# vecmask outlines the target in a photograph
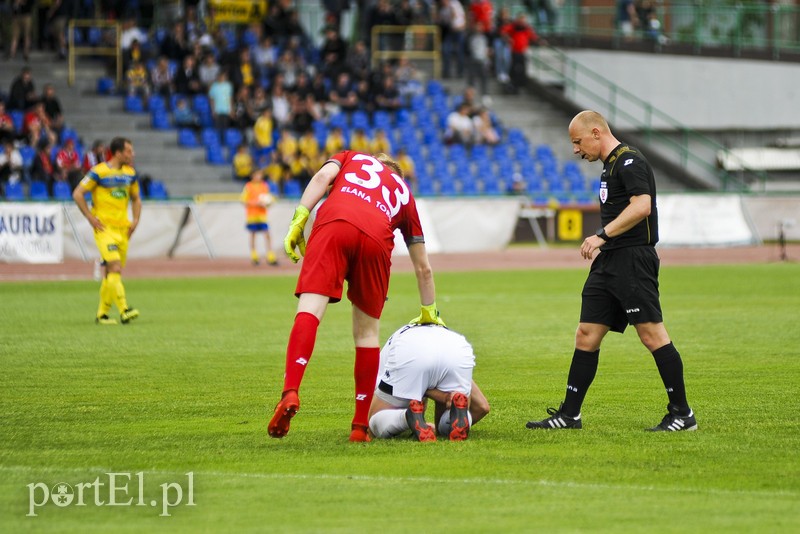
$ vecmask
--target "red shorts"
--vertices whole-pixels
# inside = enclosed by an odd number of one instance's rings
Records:
[[[347,298],[362,311],[371,317],[380,318],[388,292],[391,264],[391,252],[387,246],[370,237],[348,222],[340,220],[335,220],[321,226],[315,226],[308,240],[306,252],[297,284],[295,296],[305,293],[321,294],[330,297],[330,302],[335,303],[341,300],[344,279],[348,282]]]

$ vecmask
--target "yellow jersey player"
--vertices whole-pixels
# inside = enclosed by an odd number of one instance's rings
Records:
[[[100,289],[100,300],[95,323],[102,325],[114,325],[118,322],[108,316],[113,302],[119,310],[121,323],[126,324],[140,315],[137,309],[129,308],[121,278],[122,269],[125,265],[129,239],[138,225],[142,207],[138,177],[132,165],[134,157],[133,145],[129,139],[117,137],[110,142],[111,158],[107,161],[93,166],[74,190],[73,199],[94,230],[94,238],[105,267],[105,272]],[[91,192],[92,204],[91,210],[84,196]],[[129,202],[132,208],[133,220],[128,219]]]
[[[268,221],[268,208],[274,201],[274,197],[270,192],[270,188],[263,175],[262,170],[256,170],[251,174],[251,178],[242,191],[240,198],[246,209],[246,227],[249,233],[250,252],[253,265],[259,265],[259,258],[256,246],[256,234],[262,232],[265,238],[266,254],[266,261],[273,266],[278,266],[277,259],[272,247]]]

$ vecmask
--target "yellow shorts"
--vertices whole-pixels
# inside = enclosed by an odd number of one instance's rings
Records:
[[[97,247],[103,260],[108,263],[110,262],[119,261],[123,267],[125,266],[128,247],[128,227],[118,226],[106,226],[102,232],[95,231],[94,236]]]

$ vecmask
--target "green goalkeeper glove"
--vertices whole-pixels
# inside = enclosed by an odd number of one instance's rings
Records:
[[[305,256],[305,247],[304,228],[310,213],[308,209],[300,204],[296,209],[287,234],[284,240],[285,251],[288,256],[295,264],[301,258],[294,252],[297,247],[301,256]]]
[[[410,324],[435,324],[443,326],[446,326],[443,320],[439,317],[439,313],[435,302],[430,305],[426,306],[425,305],[421,306],[421,314],[410,322]]]

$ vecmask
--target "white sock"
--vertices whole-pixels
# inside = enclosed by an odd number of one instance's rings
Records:
[[[450,411],[447,409],[440,419],[438,427],[438,434],[442,436],[449,436],[450,430]],[[471,427],[472,423],[472,418],[471,413],[468,412],[468,419]]]
[[[373,435],[378,438],[392,438],[410,429],[405,417],[406,409],[387,409],[376,413],[369,419],[369,426]]]

